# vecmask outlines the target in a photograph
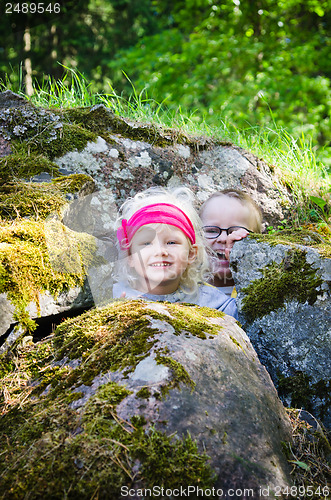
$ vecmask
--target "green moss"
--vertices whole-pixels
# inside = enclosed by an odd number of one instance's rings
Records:
[[[0,195],[0,218],[7,220],[11,220],[15,218],[23,218],[28,217],[35,220],[45,219],[50,213],[55,212],[60,213],[61,209],[68,201],[63,193],[56,187],[49,183],[30,183],[19,182],[7,184],[1,188]]]
[[[165,304],[165,314],[155,311],[145,301],[115,301],[106,307],[95,309],[61,324],[51,337],[36,345],[16,346],[16,351],[10,351],[4,359],[4,378],[0,383],[1,392],[7,395],[0,408],[0,445],[4,451],[5,460],[0,464],[1,483],[0,496],[6,494],[8,499],[24,497],[28,490],[31,498],[43,498],[52,494],[52,498],[63,498],[63,491],[70,491],[70,496],[90,499],[97,489],[99,498],[119,498],[121,485],[132,485],[132,478],[145,487],[161,486],[174,487],[197,484],[201,488],[211,487],[215,477],[208,464],[208,456],[200,453],[196,444],[189,435],[176,438],[147,425],[143,418],[137,416],[126,422],[118,417],[116,407],[131,393],[125,386],[110,382],[102,386],[77,411],[71,408],[73,402],[84,397],[82,384],[93,381],[94,377],[110,370],[132,371],[139,361],[149,354],[156,341],[152,320],[156,319],[168,322],[175,318],[176,334],[179,334],[178,315],[182,324],[185,316],[191,321],[196,317],[201,324],[197,333],[201,339],[202,322],[212,311],[204,307],[195,314],[190,306],[182,306],[184,316],[179,314],[181,305]],[[172,374],[166,391],[183,383],[194,389],[194,383],[182,365],[171,358],[168,348],[157,350],[157,361],[169,367]],[[149,389],[145,386],[138,392],[137,397],[150,397]],[[131,469],[138,460],[140,465],[139,471]],[[212,331],[219,328],[211,323]],[[26,383],[34,377],[33,383]]]
[[[105,107],[99,106],[100,107],[95,107],[95,109],[83,107],[79,107],[65,110],[63,110],[61,114],[61,118],[69,122],[72,122],[80,126],[91,132],[97,133],[99,134],[103,131],[112,130],[117,122],[120,118],[116,117],[111,111],[107,111]]]
[[[150,311],[144,312],[140,302],[135,300],[134,302],[116,302],[110,306],[93,310],[83,315],[78,319],[69,320],[58,327],[55,333],[54,343],[58,350],[56,359],[61,359],[65,356],[71,359],[82,358],[83,363],[79,369],[82,382],[89,385],[97,374],[119,369],[124,370],[124,374],[127,374],[135,369],[136,365],[149,354],[151,347],[155,344],[154,335],[158,330],[150,326]],[[109,348],[104,349],[105,345]]]
[[[293,375],[286,377],[280,374],[278,381],[278,390],[280,397],[290,398],[290,406],[294,408],[303,408],[308,411],[315,413],[314,409],[316,405],[316,399],[322,400],[318,406],[319,410],[319,418],[323,420],[329,410],[331,402],[331,379],[321,380],[313,384],[311,377],[301,371],[296,371]]]
[[[207,463],[208,457],[205,453],[199,453],[197,445],[192,439],[189,434],[180,439],[173,440],[164,433],[159,432],[152,428],[148,432],[146,440],[140,440],[136,456],[142,463],[142,468],[141,473],[149,487],[157,486],[170,488],[173,489],[181,486],[185,488],[190,485],[199,486],[202,490],[212,487],[216,478],[215,474]]]
[[[241,345],[234,337],[230,335],[230,338],[233,343],[240,349],[244,351],[243,347]]]
[[[119,498],[121,485],[131,487],[135,477],[135,483],[145,488],[151,488],[155,485],[170,487],[197,485],[203,489],[213,485],[215,477],[208,463],[208,456],[200,453],[195,442],[187,435],[176,439],[151,427],[147,427],[144,418],[136,416],[127,422],[117,417],[116,406],[131,393],[123,386],[111,382],[102,386],[98,390],[78,412],[68,408],[68,396],[63,395],[52,401],[49,394],[41,397],[36,401],[26,398],[0,417],[0,442],[3,458],[0,464],[0,474],[2,479],[0,487],[0,497],[8,499],[24,498],[28,493],[30,498],[35,499],[50,498],[63,499],[63,492],[70,492],[70,498],[91,499],[97,490],[99,499]],[[133,472],[133,467],[139,459],[140,467]]]
[[[15,369],[15,365],[12,359],[2,356],[0,359],[0,380],[2,379],[8,374],[12,373]]]
[[[69,393],[66,398],[66,402],[69,404],[80,399],[84,396],[84,393],[77,391],[75,392]]]
[[[254,234],[248,237],[258,241],[267,243],[274,246],[280,244],[289,245],[294,248],[298,245],[302,245],[314,248],[316,248],[321,255],[328,258],[331,258],[331,229],[325,224],[311,224],[307,227],[286,229],[278,231],[272,234]]]
[[[70,125],[64,123],[62,135],[55,140],[46,144],[41,144],[36,147],[37,152],[39,148],[46,153],[49,158],[51,159],[62,156],[66,153],[75,150],[82,151],[86,146],[88,142],[95,142],[97,138],[97,134],[94,134],[74,124]]]
[[[13,154],[0,159],[0,185],[18,179],[29,178],[44,172],[46,172],[52,175],[59,175],[59,167],[53,162],[46,157],[42,153],[38,155],[29,155],[26,151],[22,151],[19,153]]]
[[[280,264],[273,263],[263,269],[263,278],[256,280],[247,287],[242,290],[244,294],[243,305],[242,310],[250,319],[254,320],[282,307],[287,300],[296,300],[302,303],[307,301],[311,306],[316,301],[318,294],[317,288],[322,284],[322,280],[311,266],[306,260],[306,251],[296,248],[288,251],[287,255]]]
[[[173,387],[179,388],[181,383],[185,384],[191,388],[191,391],[193,391],[196,385],[189,375],[185,369],[182,364],[170,357],[159,354],[156,357],[157,363],[164,365],[170,368],[173,376],[171,382],[166,388],[168,393]]]
[[[33,182],[10,182],[2,186],[0,190],[0,220],[11,220],[15,218],[28,218],[38,220],[43,220],[53,212],[61,214],[61,210],[68,202],[67,193],[73,194],[77,192],[87,183],[93,183],[92,177],[82,174],[73,174],[68,176],[56,177],[50,182],[43,182],[39,183]]]
[[[76,286],[82,286],[84,281],[84,274],[66,274],[54,271],[50,262],[42,224],[36,221],[18,220],[3,224],[0,230],[0,293],[6,293],[9,300],[14,304],[16,309],[15,317],[23,326],[31,330],[33,323],[25,309],[29,302],[34,301],[39,307],[39,293],[47,290],[56,297],[60,293]]]
[[[55,331],[48,349],[42,348],[33,351],[36,357],[27,357],[25,363],[25,371],[38,378],[38,383],[34,388],[35,395],[40,394],[47,388],[49,398],[56,398],[62,393],[68,390],[73,391],[79,390],[81,384],[90,385],[96,376],[111,371],[121,370],[126,375],[133,371],[139,362],[150,354],[151,349],[157,341],[154,333],[159,333],[159,329],[151,326],[151,319],[163,320],[170,324],[173,320],[177,330],[175,334],[180,334],[180,326],[175,317],[182,307],[184,315],[187,314],[187,322],[194,331],[193,321],[195,317],[200,323],[197,335],[202,339],[203,317],[208,318],[208,314],[214,312],[206,308],[199,308],[193,315],[193,308],[176,304],[166,305],[169,312],[162,314],[150,308],[144,301],[115,301],[106,307],[91,310],[79,317],[70,319],[60,324]],[[157,361],[171,368],[172,377],[162,391],[164,397],[172,387],[179,387],[180,383],[184,383],[193,389],[195,384],[181,364],[172,359],[169,351],[164,349],[157,352]],[[49,365],[49,349],[53,350],[52,361],[63,363],[62,359],[77,360],[74,370],[65,365],[61,369]],[[205,321],[204,326],[205,330],[212,329],[213,334],[217,333],[219,327]],[[180,314],[180,323],[183,330],[184,316]]]
[[[73,194],[81,190],[83,186],[87,183],[94,183],[93,179],[88,175],[84,174],[70,174],[72,175],[63,176],[51,179],[54,186],[63,193],[71,193]]]
[[[71,359],[82,359],[82,363],[79,369],[79,377],[85,385],[91,384],[95,376],[100,372],[105,373],[110,370],[123,370],[125,375],[135,370],[137,364],[149,355],[151,349],[157,341],[153,336],[160,331],[151,326],[151,318],[165,321],[174,328],[176,334],[180,334],[190,324],[190,333],[201,338],[207,338],[204,330],[210,334],[218,334],[219,326],[207,323],[206,318],[215,312],[207,308],[194,308],[183,305],[171,304],[171,315],[161,313],[150,308],[142,301],[136,300],[134,301],[117,301],[108,306],[90,311],[77,318],[68,320],[60,325],[55,332],[54,343],[57,350],[56,359],[60,360],[64,357]],[[107,349],[100,349],[106,345]],[[174,374],[176,372],[174,363]]]
[[[148,387],[144,386],[146,387],[141,388],[136,394],[136,396],[137,398],[148,399],[151,397],[151,393]]]
[[[115,115],[104,107],[100,106],[93,109],[89,108],[81,108],[69,109],[62,112],[61,117],[63,120],[67,120],[76,124],[88,130],[104,137],[107,142],[110,140],[109,135],[115,133],[133,140],[145,141],[159,147],[163,147],[179,143],[185,144],[189,142],[189,138],[180,131],[175,129],[163,128],[153,124],[134,124],[128,120]]]
[[[84,149],[88,142],[95,142],[97,138],[97,135],[75,124],[70,124],[64,123],[60,131],[54,139],[50,141],[47,135],[42,134],[36,137],[33,141],[23,142],[14,141],[13,146],[17,152],[22,155],[27,154],[39,155],[42,154],[51,160],[62,156],[68,152],[76,150],[81,151]]]
[[[172,317],[169,318],[163,317],[163,319],[167,319],[168,323],[174,328],[177,335],[186,330],[188,323],[190,327],[189,333],[202,339],[207,339],[207,334],[211,337],[218,334],[221,327],[210,323],[206,323],[206,318],[223,318],[225,313],[206,307],[198,307],[193,304],[172,304]]]

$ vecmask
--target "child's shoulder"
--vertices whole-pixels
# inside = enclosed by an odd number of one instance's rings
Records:
[[[225,300],[229,298],[221,289],[214,286],[210,284],[203,282],[199,287],[199,292],[206,297],[214,298],[217,300]]]
[[[237,306],[235,298],[228,297],[227,295],[218,288],[206,283],[202,283],[199,288],[200,295],[199,304],[200,306],[204,306],[222,311],[229,315],[234,316],[237,320],[238,316]]]

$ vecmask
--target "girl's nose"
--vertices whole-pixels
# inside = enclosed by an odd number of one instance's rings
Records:
[[[156,243],[156,254],[164,255],[168,255],[168,250],[165,244],[163,244],[160,242],[158,243]]]
[[[227,241],[227,234],[226,230],[222,230],[220,234],[215,240],[217,242],[221,242],[223,243]]]

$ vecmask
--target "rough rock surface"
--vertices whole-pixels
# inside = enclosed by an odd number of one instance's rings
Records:
[[[171,488],[183,486],[218,487],[224,490],[249,488],[257,497],[260,487],[268,487],[271,493],[263,498],[274,498],[275,488],[291,484],[288,466],[280,443],[290,441],[290,424],[267,371],[260,363],[246,335],[232,318],[211,309],[163,303],[148,303],[141,301],[117,301],[104,308],[98,308],[61,324],[51,337],[42,342],[22,348],[14,370],[8,353],[0,366],[7,391],[0,420],[1,449],[5,458],[0,464],[1,483],[0,498],[19,498],[28,489],[30,498],[56,497],[66,490],[69,498],[90,498],[97,486],[99,499],[120,498],[120,486],[135,488],[162,486]],[[21,393],[9,383],[13,379],[21,381]],[[25,473],[21,474],[23,462]]]
[[[236,243],[231,254],[231,263],[238,293],[239,318],[258,354],[261,361],[267,368],[283,400],[288,406],[303,407],[322,420],[326,426],[331,427],[330,385],[331,381],[331,305],[330,293],[331,273],[331,259],[323,256],[318,249],[292,243],[280,244],[266,236],[258,241],[252,238]]]
[[[137,126],[126,120],[125,138],[121,133],[107,130],[110,142],[99,136],[94,144],[90,142],[81,152],[73,151],[53,160],[61,167],[70,171],[87,173],[95,179],[99,189],[109,188],[116,198],[118,205],[137,192],[153,185],[161,185],[170,187],[185,185],[191,188],[200,202],[205,201],[209,195],[215,191],[231,187],[246,190],[261,207],[266,221],[269,225],[284,217],[288,195],[281,186],[275,187],[275,181],[268,166],[262,161],[242,149],[230,144],[218,144],[210,140],[206,142],[201,138],[180,138],[181,144],[176,143],[176,135],[169,144],[157,145],[163,139],[169,141],[169,137],[162,137],[162,131],[158,132],[154,142],[151,130],[148,140],[135,140]],[[112,112],[101,106],[92,108],[86,120],[93,120],[94,113],[100,113],[106,117]],[[285,203],[280,203],[280,190],[284,197]],[[142,129],[144,136],[148,129]]]
[[[49,291],[40,294],[38,299],[38,305],[33,300],[28,304],[25,310],[31,319],[47,317],[51,317],[61,313],[92,307],[94,303],[93,298],[88,286],[83,287],[73,287],[66,291],[61,293],[56,297],[52,295]],[[15,308],[5,292],[0,295],[0,316],[1,320],[0,329],[0,337],[7,333],[12,328],[8,336],[0,347],[0,354],[6,351],[20,336],[25,330],[18,325],[14,327],[16,322],[15,315]]]

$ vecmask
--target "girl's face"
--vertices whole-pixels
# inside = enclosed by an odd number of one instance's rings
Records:
[[[155,294],[168,294],[174,292],[178,287],[182,276],[189,264],[193,263],[197,254],[197,245],[191,245],[183,232],[177,227],[164,224],[147,224],[139,229],[132,238],[129,259],[129,264],[135,271],[138,276],[138,282],[137,289],[143,292],[149,292]]]
[[[254,219],[248,207],[243,205],[240,201],[234,198],[224,195],[213,198],[208,202],[203,211],[201,217],[204,226],[216,226],[220,228],[228,228],[232,226],[240,226],[252,230],[254,226]],[[215,286],[223,286],[227,284],[231,284],[231,271],[229,267],[229,261],[225,256],[225,249],[231,249],[231,238],[227,235],[226,231],[222,231],[218,237],[213,239],[205,239],[206,243],[216,254],[210,258],[211,270],[214,274],[216,279]]]

